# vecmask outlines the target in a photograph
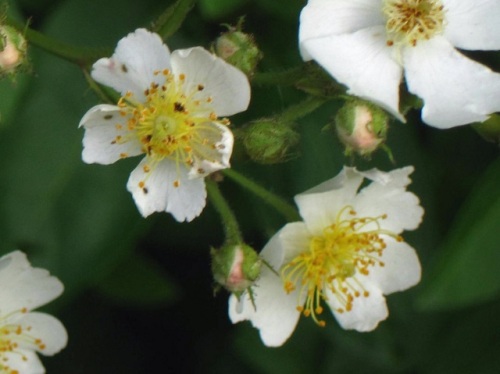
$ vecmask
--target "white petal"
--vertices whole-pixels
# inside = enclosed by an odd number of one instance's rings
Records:
[[[299,40],[300,46],[305,40],[332,35],[336,35],[350,33],[372,26],[381,25],[385,23],[380,9],[380,2],[371,0],[339,0],[335,1],[327,0],[310,0],[303,9],[300,16]],[[306,51],[301,48],[301,52],[305,60],[310,60],[311,58]]]
[[[442,0],[446,11],[446,25],[444,35],[453,45],[461,49],[476,50],[496,50],[500,49],[500,1],[496,0],[467,1],[461,0]]]
[[[15,372],[16,370],[20,374],[43,374],[46,372],[36,353],[30,350],[26,350],[18,349],[15,353],[11,352],[7,352],[3,353],[3,359],[7,361],[1,362],[9,368],[10,372]]]
[[[362,332],[366,332],[371,331],[376,328],[379,322],[386,319],[388,315],[388,311],[385,299],[381,291],[373,285],[362,282],[364,289],[370,293],[368,297],[362,296],[354,298],[352,311],[340,313],[336,310],[343,307],[336,296],[331,293],[328,289],[326,291],[327,301],[336,319],[343,328],[348,330],[353,329]]]
[[[443,129],[475,122],[480,122],[486,120],[489,114],[500,110],[500,74],[492,72],[489,68],[473,61],[456,51],[450,43],[442,37],[436,37],[428,41],[418,43],[416,47],[404,48],[405,74],[409,91],[424,99],[424,106],[422,110],[423,121],[430,125]]]
[[[189,173],[190,178],[197,178],[201,176],[205,176],[213,172],[230,167],[230,158],[232,153],[234,138],[232,133],[227,126],[219,124],[215,122],[211,122],[198,125],[199,129],[196,133],[197,138],[209,140],[206,142],[192,142],[194,157],[194,163],[192,168]]]
[[[206,203],[206,192],[203,178],[190,179],[188,176],[188,170],[182,165],[177,166],[175,161],[167,159],[161,161],[155,165],[151,164],[149,159],[146,156],[131,174],[127,184],[127,188],[133,195],[136,204],[141,214],[145,217],[155,212],[160,212],[165,211],[171,213],[178,222],[191,221],[200,214]],[[146,165],[150,168],[149,172],[144,171]],[[179,183],[178,187],[173,186],[175,181]]]
[[[32,268],[27,259],[25,254],[19,251],[16,251],[4,256],[0,260],[0,292],[0,316],[4,316],[9,313],[14,311],[18,311],[24,308],[31,310],[48,303],[60,295],[63,291],[63,284],[55,277],[50,275],[47,270],[38,268]]]
[[[185,74],[186,80],[186,88],[187,92],[196,92],[196,86],[201,85],[205,88],[198,93],[204,97],[211,97],[212,101],[211,105],[218,116],[228,116],[246,110],[250,101],[250,86],[246,75],[236,68],[223,60],[213,55],[201,47],[173,51],[171,58],[172,70],[175,75]]]
[[[347,205],[349,205],[355,196],[359,187],[363,180],[363,176],[353,168],[344,167],[344,169],[335,177],[301,194],[295,196],[295,201],[299,208],[299,212],[312,235],[320,235],[326,227],[332,224],[335,220],[339,211]]]
[[[136,100],[141,101],[144,99],[144,90],[148,88],[152,82],[162,84],[164,80],[163,74],[155,75],[154,72],[170,68],[170,53],[168,47],[164,44],[159,36],[144,29],[138,29],[134,32],[129,34],[120,40],[112,57],[99,59],[93,66],[92,77],[98,82],[111,87],[118,91],[123,95],[128,91],[132,92],[135,96]]]
[[[300,254],[308,251],[310,243],[311,235],[306,225],[302,222],[294,222],[286,225],[276,234],[280,241],[283,252],[283,264],[287,264]]]
[[[351,34],[332,35],[303,41],[302,48],[329,73],[338,81],[348,87],[349,93],[371,101],[387,110],[397,118],[403,121],[405,120],[399,112],[399,85],[401,80],[402,68],[392,55],[393,51],[386,43],[386,36],[384,26],[376,26],[363,29]]]
[[[21,336],[18,343],[21,348],[32,350],[36,350],[45,355],[51,356],[57,353],[66,346],[68,338],[66,330],[60,321],[52,316],[44,313],[32,312],[22,316],[24,317],[17,322],[23,327],[30,327],[29,335],[36,339],[40,339],[45,347],[42,349],[35,345],[30,343]]]
[[[417,228],[421,222],[424,211],[420,204],[418,197],[410,192],[406,191],[406,187],[411,181],[408,176],[413,172],[413,167],[404,167],[406,168],[397,169],[387,173],[374,169],[363,174],[373,180],[371,184],[360,191],[352,203],[358,217],[376,217],[386,214],[387,218],[379,221],[383,229],[392,231],[393,233],[398,234],[405,230],[412,230]],[[376,229],[375,225],[371,226],[367,225],[366,230]]]
[[[265,345],[274,347],[282,345],[290,336],[293,332],[300,316],[296,308],[302,301],[298,300],[296,292],[287,295],[284,290],[281,278],[265,266],[263,266],[261,275],[253,289],[256,308],[254,308],[247,293],[242,296],[241,305],[233,294],[229,301],[229,317],[233,323],[239,322],[245,320],[250,320],[253,326],[260,330],[260,336]],[[282,260],[283,252],[278,235],[274,235],[264,248],[261,254],[276,269],[280,269]]]
[[[143,153],[141,144],[137,138],[127,130],[127,121],[128,117],[121,116],[119,107],[111,105],[101,104],[93,107],[85,114],[80,122],[79,126],[85,128],[85,134],[83,140],[83,147],[82,158],[84,162],[89,163],[110,164],[124,157],[134,156]]]
[[[398,242],[391,238],[384,238],[387,245],[380,260],[384,262],[385,267],[375,266],[369,269],[370,273],[367,277],[371,283],[378,286],[383,293],[387,295],[391,293],[405,290],[415,285],[420,281],[421,275],[421,266],[415,250],[405,242]]]

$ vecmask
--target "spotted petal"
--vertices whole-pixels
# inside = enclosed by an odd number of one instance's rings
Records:
[[[164,78],[161,74],[155,76],[155,72],[170,68],[170,52],[168,48],[157,34],[152,33],[145,29],[138,29],[119,41],[116,50],[111,58],[103,58],[99,60],[93,65],[92,76],[98,82],[111,87],[118,91],[123,95],[128,91],[132,92],[136,100],[140,101],[144,101],[144,90],[150,87],[151,83],[163,84]]]
[[[191,221],[200,214],[206,203],[206,195],[205,184],[203,178],[189,178],[187,169],[182,165],[177,165],[175,161],[169,159],[165,159],[153,165],[147,156],[141,162],[134,170],[131,174],[127,184],[127,188],[133,195],[136,204],[141,214],[146,217],[155,212],[160,212],[165,211],[171,213],[178,222]]]
[[[12,339],[16,341],[22,349],[36,350],[45,355],[53,355],[57,353],[66,346],[68,338],[66,330],[59,320],[46,313],[32,312],[22,316],[24,317],[18,322],[21,327],[25,328],[29,328],[29,335],[39,340],[43,343],[43,347],[41,348],[37,345],[30,343],[30,339],[25,339],[21,334],[17,340],[14,335]]]
[[[45,374],[45,370],[40,360],[34,351],[28,350],[19,349],[14,352],[4,352],[2,355],[3,360],[2,365],[6,366],[10,369],[9,373],[32,374]]]
[[[84,116],[80,122],[79,126],[85,128],[85,134],[83,140],[83,144],[84,148],[82,154],[83,161],[87,163],[111,164],[120,159],[126,157],[138,155],[143,153],[142,146],[138,139],[127,130],[126,122],[128,117],[121,116],[120,110],[117,106],[102,104],[91,108]]]
[[[198,92],[199,97],[211,98],[212,102],[210,104],[215,112],[219,116],[228,116],[246,110],[250,101],[250,86],[247,77],[238,69],[200,47],[174,51],[171,56],[172,70],[175,75],[184,74],[186,78],[186,92]],[[201,85],[203,88],[202,92],[196,88]]]

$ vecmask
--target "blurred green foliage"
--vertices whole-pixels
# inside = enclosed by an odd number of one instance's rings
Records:
[[[405,234],[406,240],[417,249],[423,265],[423,284],[405,293],[388,296],[390,316],[374,333],[360,333],[341,330],[331,317],[323,330],[303,319],[294,335],[281,349],[264,348],[256,331],[248,324],[230,325],[225,294],[213,297],[208,248],[221,245],[223,238],[217,215],[210,206],[191,224],[179,224],[166,214],[156,214],[146,220],[140,216],[125,186],[129,173],[140,159],[121,161],[111,166],[85,165],[81,160],[83,130],[76,129],[81,116],[99,101],[87,86],[79,68],[31,47],[32,73],[0,82],[0,253],[19,248],[27,252],[34,265],[46,267],[66,284],[65,294],[56,304],[56,312],[68,329],[71,341],[64,352],[44,361],[49,373],[222,373],[493,373],[500,372],[500,244],[498,232],[500,227],[500,166],[497,146],[483,141],[468,125],[444,132],[421,124],[417,112],[410,112],[407,124],[392,122],[387,140],[397,166],[414,165],[416,169],[410,189],[418,195],[426,211],[424,223],[417,231]],[[300,64],[297,42],[299,12],[305,0],[200,1],[180,29],[167,41],[171,49],[202,45],[206,47],[224,30],[220,23],[235,23],[241,15],[246,15],[245,31],[253,33],[265,56],[260,71],[277,71]],[[116,41],[135,28],[149,25],[172,1],[21,0],[11,2],[11,7],[32,21],[33,27],[53,37],[75,45],[114,48]],[[269,166],[257,165],[236,150],[232,164],[234,168],[287,199],[337,174],[344,163],[351,164],[333,134],[321,130],[330,121],[338,106],[332,102],[299,121],[300,157],[283,164]],[[258,249],[285,223],[282,217],[227,179],[220,187],[237,215],[247,243]],[[279,112],[304,98],[303,94],[287,86],[254,87],[250,110],[233,118],[234,126]],[[386,170],[394,167],[382,152],[369,160],[356,160],[360,169],[375,167]],[[499,54],[489,53],[485,58],[496,70],[500,70]]]

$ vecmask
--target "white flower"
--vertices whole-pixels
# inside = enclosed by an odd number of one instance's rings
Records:
[[[211,173],[228,167],[233,145],[233,135],[227,127],[229,121],[217,117],[235,114],[246,109],[250,99],[250,88],[246,76],[239,70],[199,47],[170,52],[159,36],[144,29],[139,29],[120,40],[112,58],[99,59],[93,66],[92,76],[96,81],[109,86],[120,92],[122,96],[117,105],[96,105],[85,114],[80,123],[85,129],[83,159],[87,163],[111,164],[122,158],[142,154],[146,155],[129,177],[127,188],[132,194],[139,210],[143,216],[162,211],[170,212],[178,221],[190,221],[200,214],[205,204],[206,196],[204,177]]]
[[[60,295],[63,290],[63,285],[58,279],[52,276],[45,269],[32,268],[24,253],[17,250],[0,258],[0,373],[7,374],[43,374],[45,370],[35,352],[39,352],[45,355],[54,355],[67,345],[67,332],[59,320],[45,313],[30,311],[48,303]]]
[[[314,59],[334,77],[349,88],[349,92],[377,103],[403,121],[399,108],[399,86],[403,72],[408,90],[423,99],[422,119],[427,123],[438,128],[447,128],[486,120],[489,114],[500,110],[500,75],[461,54],[455,48],[467,50],[500,50],[500,0],[473,1],[469,0],[309,0],[308,5],[302,10],[299,36],[301,52],[305,60]]]
[[[323,311],[322,302],[327,304],[342,328],[363,331],[371,331],[389,315],[383,295],[407,289],[419,282],[421,271],[420,264],[414,249],[404,242],[399,235],[403,230],[411,230],[417,228],[421,221],[423,211],[416,196],[405,189],[410,182],[408,176],[413,170],[412,166],[385,173],[375,169],[365,172],[346,167],[338,176],[294,198],[304,222],[289,223],[271,238],[261,253],[264,260],[279,272],[279,276],[265,266],[254,288],[255,309],[248,295],[242,296],[239,301],[233,295],[229,302],[229,316],[234,323],[249,319],[259,331],[263,342],[269,346],[278,346],[284,343],[292,333],[301,314],[311,317],[318,325],[324,326],[325,322],[320,316]],[[364,178],[370,179],[372,183],[358,192]]]

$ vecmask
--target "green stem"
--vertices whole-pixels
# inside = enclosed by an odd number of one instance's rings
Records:
[[[221,192],[217,183],[209,178],[206,178],[206,186],[209,199],[219,214],[223,223],[225,234],[225,245],[240,244],[244,242],[240,231],[238,223],[234,214]]]
[[[298,212],[295,208],[282,198],[274,194],[250,179],[237,172],[233,169],[225,169],[221,172],[226,176],[246,189],[253,193],[275,209],[287,219],[287,221],[292,222],[302,220]]]
[[[166,39],[175,33],[179,29],[190,10],[192,9],[196,0],[178,0],[176,3],[169,7],[159,16],[157,20],[153,23],[152,30],[160,35],[164,39]]]
[[[294,67],[284,71],[278,72],[270,72],[256,73],[252,78],[251,83],[257,85],[294,85],[298,80],[304,76],[304,65],[299,65],[301,66]]]
[[[101,49],[79,48],[53,39],[39,32],[28,27],[22,23],[9,17],[7,23],[22,33],[31,44],[40,48],[56,56],[81,66],[89,65],[102,56],[109,54],[108,49]]]
[[[283,123],[290,123],[307,115],[314,111],[327,101],[329,99],[322,97],[315,97],[311,96],[299,103],[289,107],[277,117],[277,120]]]

